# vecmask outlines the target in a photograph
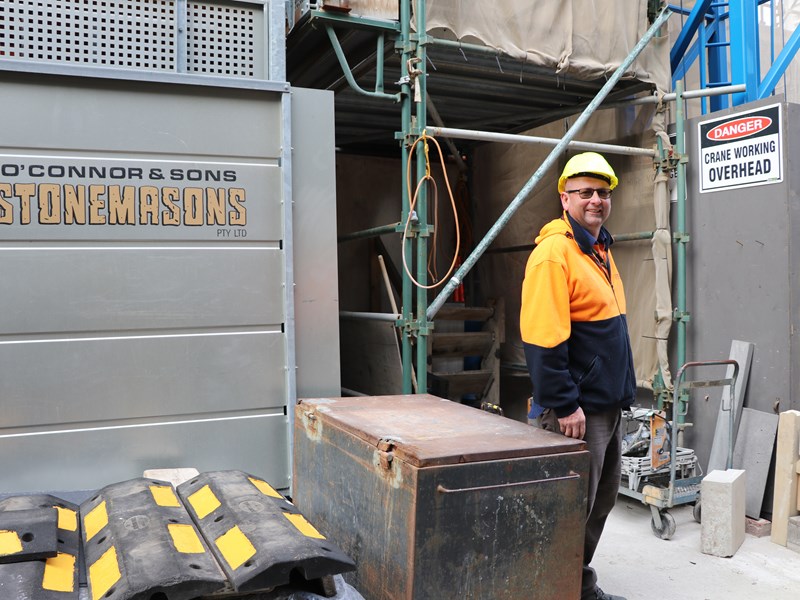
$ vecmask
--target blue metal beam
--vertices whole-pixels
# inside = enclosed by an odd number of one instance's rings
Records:
[[[707,12],[712,0],[699,0],[695,5],[690,14],[670,52],[671,71],[675,72],[680,62],[684,57],[686,51],[689,47],[692,39],[697,31],[698,27],[704,20]]]
[[[794,57],[800,47],[800,26],[792,34],[758,87],[757,99],[762,99],[772,94],[775,87]]]
[[[673,89],[677,81],[684,78],[687,72],[694,62],[700,55],[700,40],[696,40],[685,53],[683,60],[679,61],[677,69],[673,69],[672,76]]]
[[[706,43],[715,44],[708,48],[707,58],[708,68],[708,74],[706,80],[706,87],[720,87],[731,84],[729,75],[728,56],[728,48],[733,55],[732,47],[726,35],[726,30],[722,23],[724,17],[728,13],[722,13],[721,7],[713,7],[714,19],[709,25],[706,32]],[[728,96],[716,96],[709,99],[711,112],[728,107]]]
[[[760,77],[758,23],[758,0],[740,0],[729,4],[729,23],[731,47],[731,84],[745,84],[747,91],[733,96],[733,105],[739,105],[756,99],[760,83]]]

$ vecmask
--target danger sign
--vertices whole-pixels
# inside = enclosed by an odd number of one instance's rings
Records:
[[[701,173],[700,193],[782,182],[781,112],[780,106],[776,104],[750,111],[699,123],[699,129]]]

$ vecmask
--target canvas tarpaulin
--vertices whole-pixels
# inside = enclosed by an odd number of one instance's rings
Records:
[[[428,31],[440,37],[448,36],[464,42],[479,42],[535,65],[553,69],[555,73],[573,76],[582,79],[593,79],[608,76],[624,61],[648,29],[647,0],[564,0],[545,2],[521,2],[517,0],[427,0],[426,20]],[[653,84],[660,90],[669,91],[671,84],[668,37],[653,39],[639,56],[625,77]]]

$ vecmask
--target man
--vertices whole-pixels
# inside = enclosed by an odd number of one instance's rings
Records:
[[[593,151],[573,156],[567,163],[557,184],[563,211],[562,217],[545,224],[536,240],[537,246],[529,258],[523,283],[520,322],[522,339],[533,387],[533,403],[530,418],[539,416],[543,427],[586,442],[590,461],[582,582],[582,600],[625,600],[619,596],[606,595],[597,585],[597,575],[590,565],[607,517],[615,503],[621,474],[621,409],[629,407],[635,399],[635,378],[626,319],[626,307],[622,283],[610,251],[612,237],[603,226],[611,211],[611,192],[619,184],[615,173],[604,157]]]

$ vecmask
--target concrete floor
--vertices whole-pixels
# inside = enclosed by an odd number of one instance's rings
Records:
[[[771,542],[769,537],[758,538],[745,534],[745,541],[732,558],[721,558],[703,554],[700,549],[701,526],[693,518],[691,506],[684,505],[670,510],[678,526],[672,540],[662,540],[653,535],[650,524],[650,509],[638,500],[620,496],[616,506],[609,518],[593,563],[598,573],[600,587],[608,593],[624,596],[629,600],[656,598],[680,600],[752,600],[797,600],[800,596],[800,554]]]

